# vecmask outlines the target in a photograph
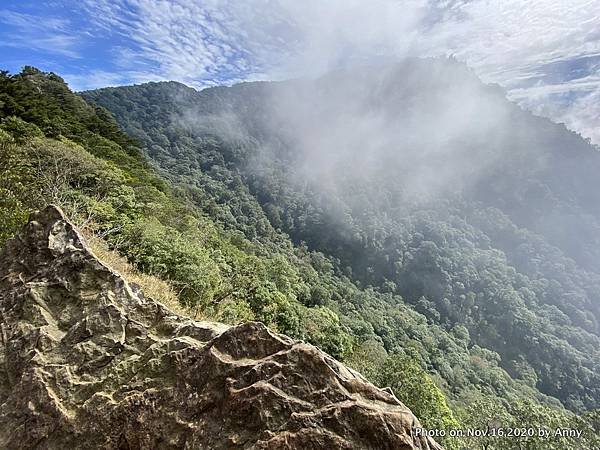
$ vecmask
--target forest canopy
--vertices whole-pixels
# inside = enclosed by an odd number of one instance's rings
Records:
[[[485,167],[497,181],[503,174],[512,174],[508,181],[487,183],[481,174],[448,195],[418,196],[405,185],[411,167],[388,148],[394,141],[382,139],[375,148],[385,161],[357,174],[352,158],[361,158],[369,142],[360,142],[361,151],[330,160],[318,177],[306,177],[305,169],[316,162],[288,128],[272,98],[315,90],[307,99],[307,111],[294,111],[293,122],[308,126],[316,122],[341,132],[335,109],[317,108],[310,99],[339,97],[344,73],[292,88],[284,83],[254,83],[197,91],[177,83],[154,83],[73,94],[59,76],[28,67],[18,74],[0,73],[0,246],[12,236],[30,212],[52,202],[61,205],[77,224],[125,257],[138,270],[170,283],[182,306],[199,317],[230,323],[258,319],[279,332],[307,341],[351,365],[379,386],[390,386],[429,428],[486,427],[491,423],[574,426],[584,430],[584,441],[531,442],[531,448],[566,448],[598,445],[597,410],[600,400],[599,276],[592,263],[600,248],[585,244],[597,225],[598,211],[589,205],[600,191],[587,192],[596,182],[592,176],[599,163],[593,148],[561,127],[530,116],[510,104],[500,106],[518,130],[512,143],[500,140],[515,151]],[[416,77],[409,66],[386,74],[394,80],[419,81],[419,90],[430,93],[441,82],[436,76],[459,76],[461,68],[426,60],[434,69],[430,78]],[[396,109],[413,101],[409,82],[390,86],[389,104],[380,105],[381,93],[359,94],[393,119]],[[528,169],[522,149],[553,155],[547,167]],[[481,93],[489,103],[506,102],[497,92],[481,85]],[[487,448],[509,449],[515,442],[492,440]],[[316,140],[310,146],[325,151],[331,143]],[[427,159],[409,157],[413,168],[427,163]],[[461,448],[458,440],[446,439],[446,448]],[[577,223],[576,231],[564,234],[572,221]],[[567,152],[581,152],[580,163]],[[527,207],[535,197],[539,211]],[[548,219],[559,211],[562,222]],[[460,152],[473,151],[474,143]],[[273,131],[275,118],[281,126]]]

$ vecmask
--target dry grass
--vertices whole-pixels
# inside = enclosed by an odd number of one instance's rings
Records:
[[[105,264],[120,274],[127,282],[139,285],[145,296],[157,301],[161,303],[180,315],[193,318],[196,318],[194,312],[184,307],[179,303],[177,295],[172,286],[167,282],[157,277],[142,273],[115,251],[110,249],[104,240],[95,236],[89,232],[83,231],[83,234],[89,247],[97,258]]]

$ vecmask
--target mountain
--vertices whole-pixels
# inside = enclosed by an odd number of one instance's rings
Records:
[[[271,231],[255,225],[267,217],[271,227],[290,237],[293,243],[335,258],[337,269],[363,287],[400,297],[434,324],[463,339],[467,348],[482,347],[497,354],[501,367],[511,375],[578,411],[600,406],[600,270],[598,266],[600,218],[600,156],[596,148],[562,126],[534,116],[506,100],[500,88],[483,85],[465,66],[451,60],[408,60],[399,65],[342,70],[315,80],[274,83],[251,83],[196,91],[174,83],[162,83],[85,92],[83,97],[112,111],[122,127],[141,142],[144,150],[171,180],[199,189],[197,203],[210,213],[215,201],[223,210],[219,219],[226,227],[243,231],[248,239],[267,240]],[[450,391],[462,384],[460,369],[427,355],[426,366],[447,381]],[[395,345],[385,328],[376,331],[387,349]],[[327,297],[310,301],[328,305]]]
[[[5,369],[0,386],[0,447],[14,449],[35,448],[95,448],[137,448],[284,449],[288,448],[441,449],[432,439],[413,433],[422,426],[409,410],[389,392],[376,388],[358,374],[312,346],[270,332],[263,324],[251,322],[233,327],[191,320],[180,316],[151,299],[97,259],[74,227],[54,205],[34,215],[16,238],[8,242],[0,257],[0,313],[3,319],[0,353]]]
[[[595,180],[585,179],[594,162],[594,148],[562,127],[528,115],[505,100],[499,89],[482,85],[467,69],[451,61],[411,60],[397,66],[338,71],[318,80],[244,84],[197,91],[177,83],[156,83],[73,94],[58,75],[27,67],[19,74],[0,73],[0,247],[26,223],[28,214],[56,203],[86,236],[93,251],[152,299],[179,311],[180,316],[235,325],[261,321],[268,329],[309,343],[355,369],[377,386],[390,388],[445,448],[531,449],[598,448],[597,325],[593,266],[578,249],[596,214],[579,191]],[[565,189],[552,194],[563,209],[582,219],[582,226],[573,236],[563,235],[560,226],[539,220],[540,210],[517,202],[548,180],[533,177],[568,169],[580,175],[561,184]],[[454,429],[522,428],[552,430],[552,436],[449,436]],[[572,168],[554,157],[540,158],[544,143],[562,145],[561,138],[585,157],[572,157]],[[559,427],[581,430],[580,438],[553,434]],[[510,189],[501,188],[504,179],[511,181]]]

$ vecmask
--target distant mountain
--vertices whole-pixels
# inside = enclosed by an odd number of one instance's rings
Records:
[[[185,316],[235,324],[258,320],[274,330],[307,341],[358,368],[380,386],[390,388],[417,413],[425,427],[448,430],[460,426],[443,392],[424,369],[423,356],[443,344],[468,373],[495,373],[508,382],[508,392],[525,392],[531,402],[568,422],[582,418],[559,408],[538,403],[535,392],[513,380],[490,360],[491,367],[479,368],[469,363],[469,351],[439,327],[428,326],[423,316],[398,301],[389,304],[380,293],[358,288],[350,279],[335,272],[335,263],[323,254],[295,246],[282,234],[274,231],[258,204],[253,204],[236,177],[224,179],[203,189],[187,184],[169,182],[153,169],[132,138],[122,132],[107,109],[89,104],[72,92],[58,75],[27,66],[18,75],[0,71],[0,246],[4,246],[27,221],[27,216],[51,203],[58,204],[88,237],[94,252],[131,282],[137,293],[140,286],[147,296],[173,308]],[[37,371],[41,348],[14,348],[5,342],[31,338],[49,351],[45,337],[37,339],[35,334],[58,336],[71,326],[73,317],[61,315],[57,323],[22,325],[7,320],[22,313],[22,302],[13,303],[15,292],[8,288],[0,293],[0,302],[7,301],[3,316],[0,360],[7,370],[0,373],[0,424],[7,424],[5,438],[23,448],[37,447],[56,423],[42,411],[58,411],[60,424],[63,409],[55,410],[55,399],[35,399],[35,392],[28,391],[11,397],[17,379]],[[77,257],[72,253],[75,265],[67,270],[75,281],[58,281],[71,287],[86,286],[85,299],[101,299],[105,289],[95,283],[85,265],[77,266]],[[28,418],[31,440],[21,439],[14,401],[34,401],[44,410],[34,409],[31,417],[41,420],[37,429]],[[425,336],[419,349],[397,346],[387,351],[370,323],[382,322],[389,324],[393,343],[408,343],[412,337]],[[236,219],[261,233],[264,242],[250,241],[237,229],[225,229],[220,218]],[[25,275],[32,263],[20,257],[12,258],[16,283],[32,281],[31,275]],[[51,306],[57,292],[51,283],[37,312],[51,318]],[[90,370],[101,369],[106,359],[92,344]],[[226,197],[245,209],[233,215],[219,200]],[[45,379],[35,386],[69,395]],[[175,335],[165,322],[158,330],[170,339]],[[458,442],[440,437],[448,449],[457,448]],[[45,261],[40,264],[52,271],[58,263]],[[34,366],[23,366],[19,361],[32,357]],[[126,380],[120,379],[114,389],[126,389]],[[465,423],[479,416],[469,412],[464,414]],[[87,394],[99,393],[100,386],[93,384]],[[69,315],[77,299],[62,312]],[[66,236],[51,237],[51,246]],[[179,434],[168,432],[165,439],[178,438]],[[219,439],[219,433],[211,433],[207,438]],[[292,418],[290,409],[280,419]],[[480,400],[486,404],[497,401],[492,398]],[[67,339],[63,344],[70,348],[74,343]],[[70,362],[64,370],[76,370]],[[36,230],[39,220],[28,226]],[[122,350],[109,344],[112,352]],[[353,315],[341,313],[353,308]],[[73,434],[58,436],[70,440]],[[245,221],[249,215],[257,221]]]
[[[122,423],[108,413],[117,401],[154,397],[154,383],[173,373],[150,360],[143,382],[121,371],[140,363],[134,354],[158,334],[170,344],[151,355],[179,355],[177,345],[191,342],[167,321],[147,317],[144,306],[130,313],[145,323],[124,347],[104,340],[121,326],[109,311],[125,307],[134,296],[151,309],[160,302],[188,317],[233,325],[262,321],[238,329],[263,330],[247,336],[265,344],[277,332],[308,342],[363,374],[372,384],[390,389],[446,449],[587,449],[600,447],[598,396],[598,275],[592,260],[598,247],[584,232],[593,234],[596,150],[561,126],[533,117],[505,101],[500,90],[482,85],[468,70],[451,60],[410,60],[395,66],[339,71],[317,80],[246,84],[196,91],[177,83],[156,83],[73,94],[60,76],[27,66],[17,75],[0,70],[0,247],[56,252],[65,241],[67,258],[42,259],[38,267],[17,251],[3,260],[10,276],[3,278],[0,362],[0,434],[20,448],[55,447],[73,438],[73,433],[51,434],[49,427],[94,423],[85,420],[70,422],[74,410],[107,424]],[[58,205],[86,237],[94,253],[131,283],[133,297],[112,295],[89,264],[78,264],[87,253],[64,230],[65,219],[38,215],[11,244],[7,244],[33,213],[51,203]],[[257,364],[277,390],[266,390],[277,400],[308,381],[285,372],[279,351]],[[449,436],[456,429],[488,430],[500,426],[513,429],[578,429],[582,436]],[[284,430],[297,423],[296,409],[281,409],[260,418]],[[308,386],[323,411],[338,411],[338,406],[320,388]],[[104,414],[72,400],[90,395],[108,408]],[[121,437],[112,429],[85,437],[92,447],[106,436]],[[236,345],[229,340],[216,359],[233,357]],[[77,292],[58,314],[57,303],[65,292]],[[255,436],[250,419],[237,429],[245,436]],[[187,396],[172,413],[179,416],[194,400]],[[113,372],[109,353],[127,363]],[[305,374],[314,368],[308,359],[296,360]],[[198,439],[220,439],[218,431],[209,430]],[[557,206],[553,209],[535,207],[532,198]],[[346,375],[329,366],[334,384]],[[34,434],[13,425],[24,419]],[[580,228],[567,234],[571,215]],[[178,439],[181,434],[169,429],[164,439]],[[560,173],[577,174],[567,180],[551,176]],[[131,449],[147,445],[128,439]],[[380,412],[368,417],[383,424]],[[16,382],[39,375],[32,384]],[[21,402],[29,407],[23,419]]]
[[[249,239],[266,242],[270,237],[256,224],[263,213],[273,228],[289,235],[294,243],[333,257],[340,271],[362,286],[384,293],[396,294],[435,324],[454,334],[465,336],[468,347],[478,346],[497,353],[502,367],[514,377],[557,399],[576,411],[600,407],[600,156],[596,148],[561,125],[534,116],[505,99],[501,88],[483,85],[466,67],[453,61],[413,59],[393,66],[364,67],[332,73],[318,79],[275,83],[259,82],[196,91],[174,82],[105,89],[83,93],[84,98],[113,112],[122,128],[140,141],[145,152],[170,179],[218,196],[199,195],[198,204],[210,213],[212,200],[224,208],[219,220],[230,229],[242,231]],[[429,362],[427,367],[447,381],[451,390],[465,381],[451,361]],[[388,349],[396,345],[382,328],[376,331]],[[227,189],[244,194],[227,196]]]

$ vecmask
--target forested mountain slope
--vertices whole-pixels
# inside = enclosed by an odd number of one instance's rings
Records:
[[[334,258],[336,269],[364,288],[373,289],[394,305],[398,296],[427,318],[428,324],[438,326],[470,348],[491,350],[507,373],[577,411],[600,406],[600,265],[600,188],[598,178],[600,158],[596,148],[562,126],[529,114],[506,100],[500,88],[483,85],[468,69],[452,60],[409,60],[397,66],[343,70],[313,81],[254,83],[196,91],[176,83],[161,83],[85,92],[83,97],[109,109],[128,133],[141,140],[145,151],[171,179],[190,185],[197,194],[196,203],[230,229],[243,231],[246,237],[263,243],[271,239],[262,219],[266,216],[272,227],[288,234],[294,243]],[[443,378],[453,391],[466,382],[462,371],[450,360],[436,361],[429,352],[425,365]],[[374,330],[388,349],[397,343],[384,326]],[[308,301],[326,305],[332,300],[319,294]]]
[[[432,152],[409,146],[407,126],[400,126],[410,103],[419,115],[415,91],[400,74],[377,71],[375,75],[389,75],[389,82],[371,84],[373,73],[360,82],[339,83],[348,74],[338,73],[317,82],[255,83],[198,92],[177,83],[161,83],[73,94],[59,76],[28,67],[18,74],[0,73],[0,246],[15,233],[30,212],[54,202],[124,270],[138,273],[145,292],[160,301],[178,301],[189,315],[235,324],[251,320],[262,321],[274,330],[311,343],[356,368],[378,385],[391,387],[429,429],[497,426],[570,427],[582,430],[582,439],[526,437],[528,448],[593,448],[598,446],[598,411],[585,411],[597,404],[597,311],[593,307],[596,278],[592,264],[577,255],[577,242],[586,242],[581,230],[562,248],[560,228],[547,235],[534,224],[539,217],[531,213],[532,225],[519,220],[529,209],[509,210],[480,188],[486,176],[467,151],[463,161],[472,162],[470,179],[456,167],[459,183],[442,183],[441,171],[456,157],[441,158],[431,176],[425,172],[440,138],[411,122],[415,139],[426,135]],[[472,440],[440,439],[446,448],[521,448],[523,440],[489,436]],[[576,191],[587,183],[583,175],[569,181],[574,188],[554,194],[575,217],[588,204]],[[594,211],[586,210],[584,229],[595,221]],[[397,132],[407,141],[392,151]],[[394,87],[399,98],[377,92]],[[566,135],[584,149],[591,149],[574,135]],[[565,129],[543,122],[561,137]],[[112,110],[129,136],[122,131],[106,108]],[[494,89],[496,101],[513,110]],[[363,117],[364,104],[374,110]],[[431,60],[423,63],[435,74]],[[440,64],[439,77],[449,69]],[[484,128],[478,138],[492,135]],[[581,173],[592,166],[593,156]],[[408,97],[400,103],[402,89]],[[345,108],[338,97],[349,100]]]

